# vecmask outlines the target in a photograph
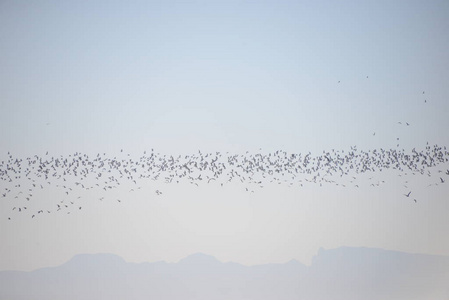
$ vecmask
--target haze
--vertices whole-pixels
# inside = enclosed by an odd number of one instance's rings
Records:
[[[267,154],[279,150],[306,155],[309,151],[316,156],[332,149],[350,151],[353,146],[362,151],[378,149],[423,150],[429,145],[449,146],[449,84],[449,3],[445,1],[250,1],[64,1],[2,1],[0,5],[0,160],[6,161],[10,152],[15,158],[68,156],[75,153],[137,159],[146,151],[154,150],[162,155],[205,153]],[[126,181],[115,191],[89,190],[67,199],[55,185],[35,192],[28,209],[37,212],[43,205],[74,201],[84,208],[68,214],[39,214],[36,218],[13,211],[15,197],[0,198],[0,270],[28,270],[59,265],[79,253],[115,253],[130,262],[159,261],[173,262],[196,252],[208,253],[223,261],[233,261],[248,265],[285,262],[294,259],[309,265],[320,247],[335,248],[342,246],[371,247],[415,253],[449,255],[448,182],[448,162],[427,169],[431,174],[398,173],[393,170],[358,175],[354,183],[350,176],[341,179],[346,187],[308,183],[294,185],[270,183],[253,193],[247,193],[245,184],[237,182],[222,187],[218,184],[166,184],[162,181],[141,180],[138,191],[134,183]],[[372,175],[375,183],[386,182],[374,188],[369,181]],[[10,186],[2,180],[0,187],[2,191]]]

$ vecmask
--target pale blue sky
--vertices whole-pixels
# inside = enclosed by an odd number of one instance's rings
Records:
[[[19,156],[49,153],[56,156],[80,151],[89,153],[106,152],[113,156],[122,149],[135,154],[151,148],[163,152],[190,153],[199,149],[206,151],[284,150],[303,153],[357,146],[361,149],[395,148],[399,136],[401,149],[423,148],[428,140],[432,144],[449,145],[449,14],[449,1],[437,1],[31,1],[0,1],[0,152],[3,158],[9,150]],[[173,260],[200,251],[225,259],[249,263],[283,261],[295,258],[306,262],[319,246],[337,247],[343,245],[374,246],[406,251],[449,254],[449,244],[441,242],[443,225],[449,225],[439,218],[448,212],[444,197],[447,188],[435,193],[416,187],[419,195],[431,195],[436,202],[426,210],[395,218],[390,214],[385,224],[402,229],[388,237],[383,236],[385,228],[378,230],[377,237],[368,242],[364,231],[349,231],[361,220],[349,218],[349,223],[327,223],[326,217],[297,219],[293,215],[285,222],[311,229],[295,242],[295,230],[287,231],[282,249],[272,250],[267,246],[285,236],[273,232],[272,239],[256,238],[251,245],[227,249],[210,231],[202,236],[198,218],[183,218],[181,212],[194,216],[202,205],[172,206],[165,211],[179,224],[170,233],[153,224],[151,238],[142,233],[126,236],[134,227],[105,229],[94,219],[82,221],[91,225],[90,248],[79,237],[67,242],[65,248],[48,258],[46,248],[33,248],[34,242],[23,248],[14,236],[29,234],[29,220],[21,227],[0,227],[3,240],[9,241],[9,246],[0,247],[1,268],[25,269],[60,262],[79,252],[114,252],[131,261],[164,259]],[[228,227],[217,209],[210,208],[210,214],[204,221],[228,237],[227,242],[236,245],[264,230],[263,216],[276,211],[276,201],[271,202],[272,208],[253,207],[257,202],[237,191],[232,205],[221,211],[243,210],[240,221]],[[283,209],[298,212],[305,210],[320,215],[333,193],[282,190],[286,205]],[[427,223],[416,235],[422,238],[415,244],[412,239],[398,242],[416,218]],[[130,239],[129,244],[149,243],[138,253],[112,242],[116,233]],[[50,222],[43,227],[42,239],[50,245],[65,236],[65,232],[54,233]],[[175,187],[166,197],[175,203],[179,198],[196,199],[197,195]],[[379,193],[378,198],[390,200],[404,193],[393,186]],[[366,220],[374,220],[365,227],[374,232],[375,216],[367,206],[360,205]],[[295,201],[299,196],[325,201],[300,207]],[[345,228],[347,235],[340,241],[328,227]],[[167,251],[168,245],[180,244],[191,236],[191,244]],[[208,199],[215,191],[206,189],[198,201]],[[75,224],[63,220],[64,227],[77,232]],[[352,210],[344,206],[339,213],[346,218]],[[273,222],[283,222],[283,216],[272,215]],[[240,227],[247,236],[232,235]],[[144,217],[135,227],[148,226]],[[350,194],[347,202],[364,196]],[[33,261],[28,253],[41,253]],[[170,242],[155,238],[165,234]],[[114,207],[111,211],[110,223],[114,223]],[[254,251],[261,248],[269,249],[256,255]],[[251,226],[247,224],[252,217],[257,219]],[[402,211],[396,205],[390,212]]]
[[[90,150],[100,147],[137,149],[160,146],[166,148],[180,136],[194,131],[213,147],[214,143],[234,144],[255,148],[263,147],[267,149],[287,148],[293,151],[318,150],[360,144],[373,147],[393,145],[392,127],[398,121],[408,121],[415,125],[413,139],[448,142],[436,128],[448,127],[449,62],[448,53],[449,4],[445,1],[364,1],[261,1],[130,1],[125,3],[118,1],[45,1],[31,2],[3,1],[0,11],[1,56],[0,89],[3,116],[1,120],[3,149],[18,151],[25,148],[43,151],[67,147]],[[381,131],[373,142],[371,136],[373,131]],[[423,103],[424,97],[430,101],[426,107]]]

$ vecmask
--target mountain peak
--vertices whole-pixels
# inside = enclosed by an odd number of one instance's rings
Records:
[[[178,263],[183,264],[195,264],[202,265],[211,264],[215,264],[222,263],[214,257],[213,256],[202,253],[194,253],[180,260]]]
[[[105,253],[99,253],[95,254],[80,254],[76,255],[65,264],[65,266],[72,266],[76,267],[83,266],[100,266],[102,265],[106,266],[122,264],[126,263],[124,259],[118,255]]]
[[[292,259],[290,260],[284,264],[290,265],[294,265],[296,266],[303,265],[303,264],[299,262],[299,261],[295,259]]]

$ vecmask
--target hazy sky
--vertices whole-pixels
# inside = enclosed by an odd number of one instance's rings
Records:
[[[151,147],[162,153],[188,154],[197,151],[270,151],[281,149],[291,152],[320,154],[323,150],[346,149],[356,144],[359,149],[395,148],[400,137],[400,149],[424,148],[426,143],[449,147],[449,6],[449,1],[244,1],[0,1],[0,158],[5,160],[8,151],[23,158],[36,154],[65,155],[76,152],[119,154],[121,149],[136,157]],[[424,176],[409,176],[409,184],[420,201],[412,203],[402,195],[407,192],[395,173],[374,175],[387,182],[382,188],[292,187],[269,185],[262,191],[249,196],[239,184],[221,189],[215,186],[167,185],[151,182],[131,197],[125,187],[116,193],[129,200],[122,203],[95,201],[102,192],[83,194],[85,211],[74,215],[7,221],[10,205],[4,201],[0,207],[0,269],[28,270],[61,263],[78,253],[112,252],[130,261],[176,260],[198,251],[245,264],[288,261],[293,258],[308,263],[319,247],[363,246],[424,253],[449,255],[449,233],[447,184],[428,189],[429,179]],[[36,196],[32,205],[39,206],[39,201],[58,201],[58,193],[50,191]],[[165,195],[155,198],[155,188],[163,189]]]

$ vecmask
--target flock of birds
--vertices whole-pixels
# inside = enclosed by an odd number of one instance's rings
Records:
[[[222,186],[234,181],[244,184],[247,192],[254,193],[257,188],[263,188],[265,183],[273,182],[290,186],[308,184],[333,184],[347,187],[337,179],[346,177],[356,179],[357,174],[382,172],[388,170],[396,170],[398,174],[425,175],[432,177],[431,169],[435,167],[447,167],[449,152],[445,147],[427,145],[423,150],[412,149],[408,154],[404,149],[378,149],[362,151],[353,146],[349,151],[330,150],[319,155],[290,153],[280,150],[267,154],[246,152],[242,154],[235,154],[216,152],[174,156],[157,153],[152,149],[136,159],[132,159],[130,154],[120,153],[121,158],[110,157],[105,153],[92,156],[81,153],[55,157],[48,154],[24,158],[15,157],[9,152],[6,160],[0,162],[0,181],[4,187],[1,192],[0,199],[10,200],[12,213],[24,213],[29,211],[28,205],[37,189],[43,190],[52,185],[62,190],[64,198],[47,209],[39,209],[28,213],[33,219],[39,215],[60,212],[70,213],[70,209],[82,210],[82,206],[77,203],[81,191],[94,189],[106,191],[117,189],[125,180],[139,190],[142,182],[162,180],[166,183],[179,183],[183,181],[198,186],[202,184],[215,184]],[[444,184],[449,170],[438,168],[439,175],[434,184]],[[374,188],[384,182],[370,182]],[[163,195],[163,191],[157,189],[154,196]],[[403,196],[412,198],[413,193],[410,191]],[[352,184],[354,188],[359,184]],[[97,199],[103,200],[104,196]]]
[[[314,184],[335,184],[343,187],[350,186],[358,188],[360,184],[355,184],[357,174],[368,173],[376,173],[388,170],[396,170],[398,176],[407,175],[426,175],[433,179],[432,171],[437,167],[438,177],[431,185],[444,184],[449,173],[448,165],[449,153],[445,146],[428,145],[422,150],[413,149],[409,152],[399,148],[399,142],[396,149],[377,149],[365,151],[358,150],[355,146],[348,151],[332,149],[319,155],[291,153],[281,150],[270,153],[257,153],[231,154],[227,152],[201,153],[174,156],[157,153],[152,149],[135,160],[128,154],[123,154],[123,148],[118,156],[110,157],[105,153],[92,156],[77,152],[72,155],[55,157],[48,154],[24,158],[16,157],[8,152],[6,160],[0,162],[0,198],[4,201],[10,200],[11,209],[13,213],[27,214],[34,218],[41,214],[61,212],[70,213],[71,209],[82,210],[79,200],[83,191],[94,190],[110,191],[117,188],[125,181],[135,185],[135,189],[142,189],[141,183],[150,180],[172,183],[188,182],[197,186],[203,183],[224,185],[236,181],[246,185],[245,190],[253,194],[257,188],[263,188],[266,182],[302,186],[307,183]],[[50,187],[63,190],[62,198],[45,209],[31,209],[29,204],[38,190],[44,190]],[[380,186],[386,180],[372,181],[370,176],[370,186]],[[402,195],[417,202],[411,190]],[[155,195],[160,197],[164,193],[157,188]],[[411,126],[408,122],[398,122],[399,125]],[[349,182],[341,182],[345,178],[350,178]],[[104,200],[104,195],[97,200]],[[132,187],[129,192],[136,191]],[[7,216],[10,221],[13,216]]]

